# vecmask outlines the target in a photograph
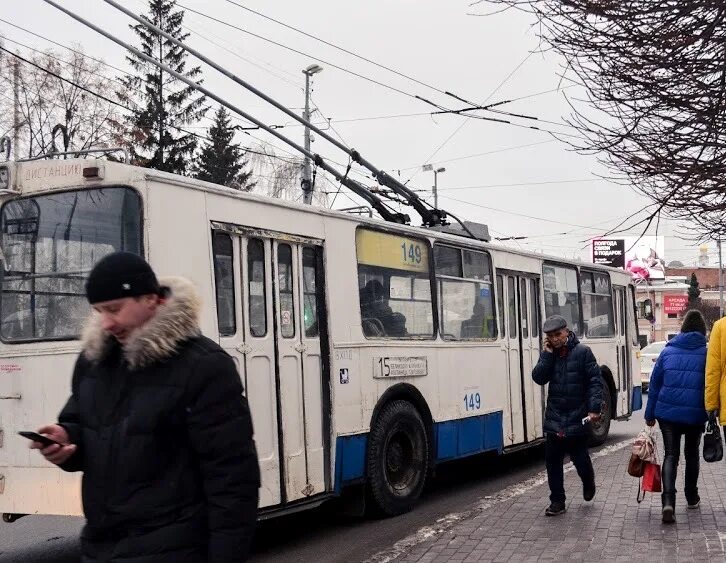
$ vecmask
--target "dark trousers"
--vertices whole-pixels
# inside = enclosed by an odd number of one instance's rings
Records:
[[[564,477],[563,464],[565,455],[569,455],[585,487],[595,487],[595,476],[587,445],[587,436],[560,437],[555,434],[546,434],[546,441],[545,456],[551,502],[564,503],[566,498],[564,488]]]
[[[685,436],[684,454],[685,462],[685,496],[689,504],[695,503],[699,499],[697,484],[699,473],[701,435],[704,429],[704,424],[690,425],[670,422],[659,419],[658,423],[663,437],[665,451],[662,469],[662,500],[664,505],[667,503],[674,507],[676,492],[675,484],[680,453],[681,436]]]

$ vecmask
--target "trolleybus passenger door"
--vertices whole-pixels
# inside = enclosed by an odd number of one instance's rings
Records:
[[[542,406],[543,388],[534,382],[531,373],[539,358],[540,322],[538,309],[539,297],[537,292],[539,280],[531,277],[517,276],[519,290],[520,318],[520,332],[522,356],[521,365],[521,372],[523,395],[523,405],[525,432],[525,441],[531,441],[543,436],[543,417]]]
[[[628,405],[632,378],[631,370],[630,351],[630,342],[627,329],[627,316],[626,309],[627,305],[626,292],[625,288],[620,286],[613,286],[615,300],[616,326],[617,377],[617,401],[613,408],[612,417],[627,413],[629,409]]]
[[[509,417],[505,417],[505,445],[515,445],[534,440],[543,435],[543,389],[532,380],[531,374],[539,356],[540,339],[539,296],[538,292],[539,280],[530,274],[508,273],[497,277],[502,286],[505,319],[508,374],[508,397]]]
[[[517,286],[517,277],[512,275],[506,275],[504,288],[507,324],[508,367],[509,393],[509,406],[511,418],[511,425],[509,429],[509,444],[519,444],[525,442],[523,399],[522,362],[522,346],[520,338],[520,313]]]
[[[324,296],[318,293],[322,272],[321,248],[273,240],[275,332],[278,370],[279,416],[284,488],[284,500],[289,502],[326,491],[325,440],[323,418],[323,365],[319,333],[321,324],[318,318],[324,309]],[[315,316],[311,313],[314,304]]]
[[[262,478],[262,486],[260,490],[260,507],[275,505],[282,503],[280,451],[279,446],[278,411],[279,405],[276,381],[275,334],[273,323],[272,290],[272,270],[271,265],[272,245],[271,240],[251,237],[241,239],[242,259],[242,285],[245,340],[239,351],[244,352],[246,393],[252,414],[255,440]]]

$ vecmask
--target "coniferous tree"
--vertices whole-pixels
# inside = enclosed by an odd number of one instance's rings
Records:
[[[233,142],[236,127],[231,125],[230,115],[223,106],[220,106],[214,117],[214,124],[209,128],[207,136],[209,140],[205,143],[197,160],[195,175],[198,179],[242,190],[248,191],[256,184],[250,181],[251,172],[244,170],[248,163],[243,158],[244,154],[238,143]]]
[[[688,291],[688,305],[689,309],[693,308],[697,308],[700,302],[700,294],[699,283],[696,275],[694,271],[691,275]]]
[[[124,79],[126,91],[121,97],[135,108],[129,119],[131,134],[129,139],[130,151],[135,162],[140,165],[174,173],[186,174],[197,144],[197,139],[192,133],[183,130],[187,125],[197,123],[206,113],[205,97],[189,86],[140,58],[133,55],[126,57],[136,74]],[[140,24],[130,26],[140,40],[140,50],[179,73],[201,84],[201,70],[199,66],[186,68],[187,52]],[[179,40],[185,40],[189,34],[182,31],[184,12],[176,9],[176,0],[149,0],[149,11],[146,19]]]

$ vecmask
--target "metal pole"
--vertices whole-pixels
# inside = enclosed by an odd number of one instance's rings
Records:
[[[723,266],[722,261],[722,250],[721,239],[718,239],[717,244],[718,249],[719,271],[719,316],[722,317],[724,316],[724,297],[723,293],[724,289]]]
[[[20,77],[19,60],[15,57],[13,68],[14,92],[14,106],[13,127],[14,131],[13,136],[13,143],[14,157],[17,158],[19,146],[20,122],[19,93],[19,85]]]
[[[303,71],[305,75],[305,101],[303,119],[306,124],[304,128],[304,147],[308,154],[311,148],[310,129],[308,125],[310,121],[309,108],[310,93],[309,89],[310,85],[310,73]],[[312,203],[313,187],[311,177],[311,158],[306,154],[304,158],[302,183],[303,197],[303,203],[308,205]]]
[[[434,204],[434,208],[438,209],[438,200],[437,185],[437,181],[438,171],[434,169],[434,184],[433,188]]]

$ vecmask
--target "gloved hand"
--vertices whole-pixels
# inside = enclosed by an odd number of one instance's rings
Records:
[[[717,423],[718,421],[719,410],[713,410],[708,412],[708,418],[710,422],[713,422]]]

